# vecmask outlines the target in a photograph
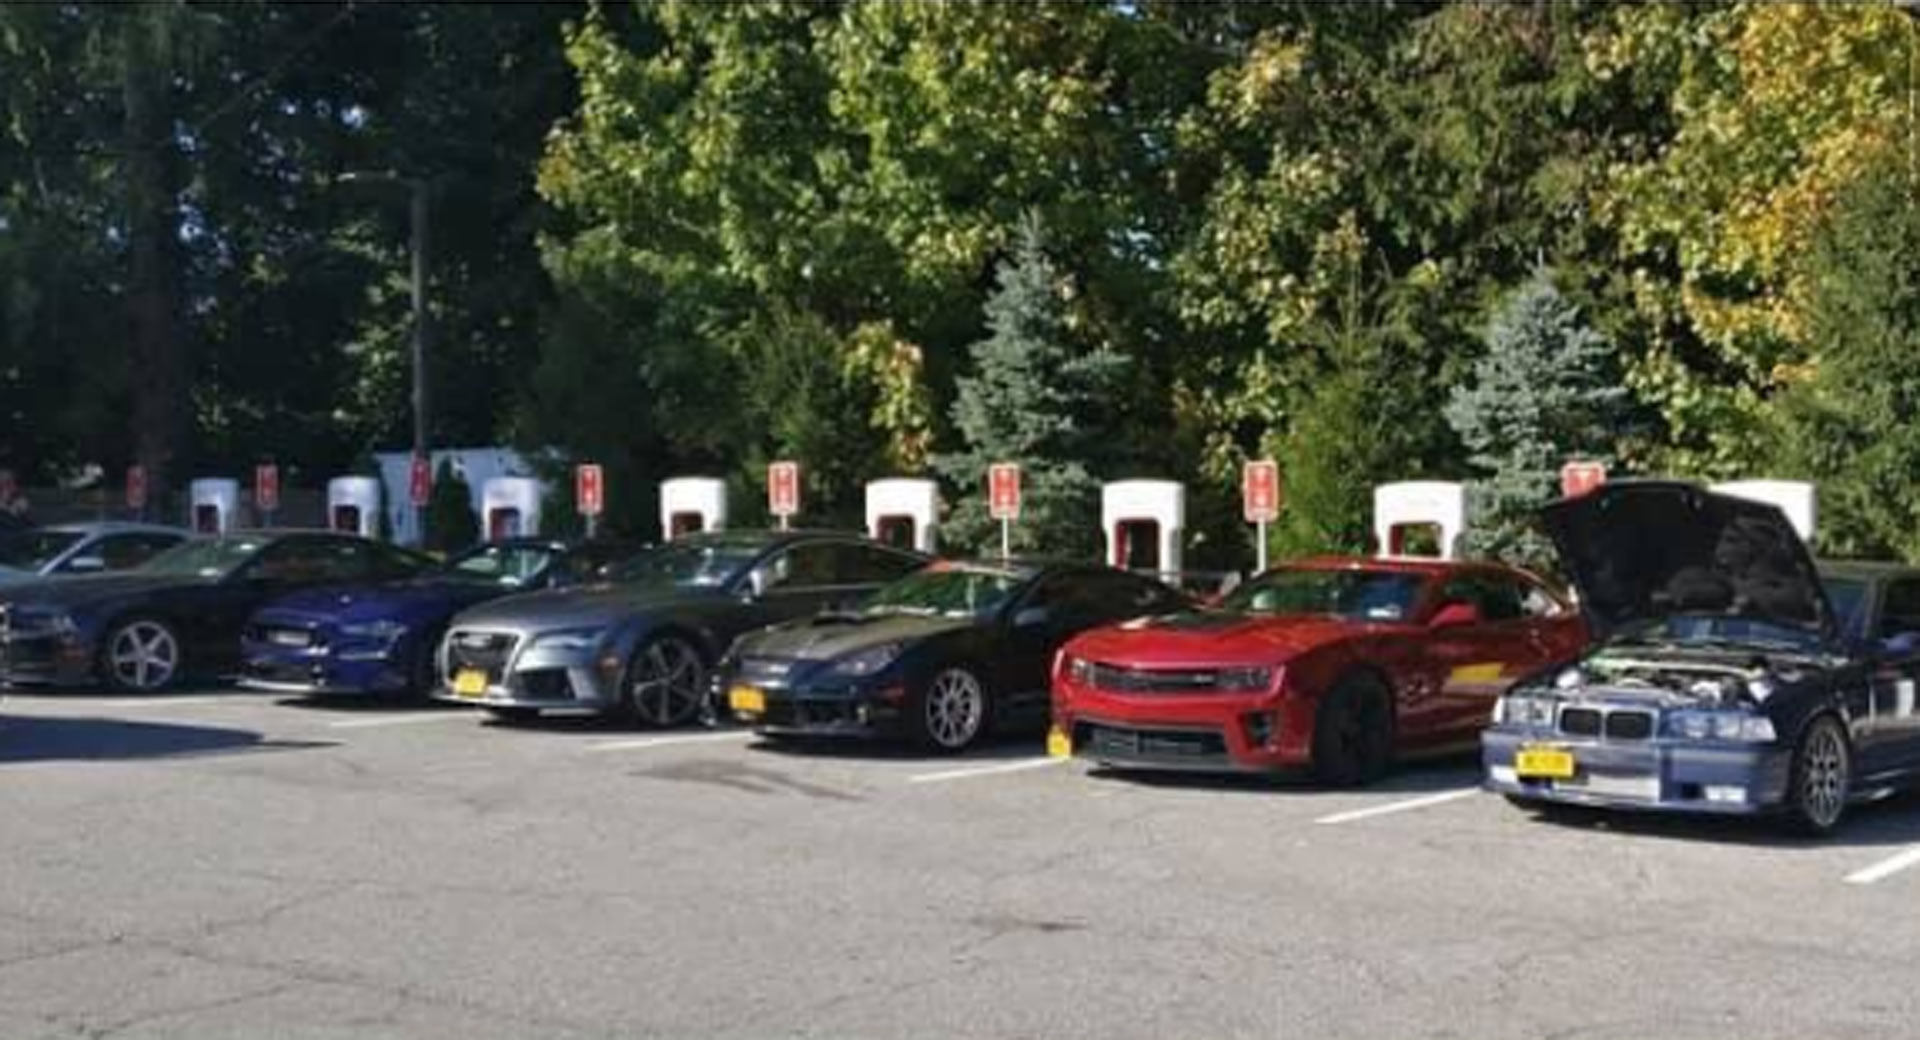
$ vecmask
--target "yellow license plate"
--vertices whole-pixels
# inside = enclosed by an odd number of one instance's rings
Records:
[[[1527,779],[1551,779],[1558,780],[1571,779],[1575,774],[1575,758],[1571,752],[1563,749],[1534,747],[1521,749],[1516,753],[1515,770],[1519,777]]]
[[[457,696],[472,698],[484,697],[488,685],[486,674],[480,670],[466,669],[456,673],[454,681],[454,691]]]
[[[1050,729],[1047,736],[1046,750],[1049,757],[1058,758],[1068,758],[1072,756],[1072,741],[1070,736],[1064,731],[1056,727]]]
[[[751,715],[763,715],[766,711],[765,695],[762,690],[747,686],[734,686],[729,690],[728,699],[729,708],[735,712]]]

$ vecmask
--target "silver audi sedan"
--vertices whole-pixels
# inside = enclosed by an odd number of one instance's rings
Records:
[[[675,726],[698,718],[709,697],[709,672],[738,635],[781,621],[856,602],[874,590],[926,565],[927,557],[851,534],[815,531],[723,531],[685,537],[647,551],[617,567],[607,583],[507,597],[471,608],[452,619],[440,649],[438,699],[480,706],[501,719],[529,718],[549,709],[625,715],[646,726]]]

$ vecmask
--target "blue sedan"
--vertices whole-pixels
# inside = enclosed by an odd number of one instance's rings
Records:
[[[242,685],[257,689],[308,694],[349,694],[366,695],[424,693],[435,685],[435,651],[448,620],[467,607],[517,592],[556,588],[599,579],[607,568],[638,551],[638,546],[612,541],[570,542],[525,538],[488,543],[452,560],[438,570],[415,580],[364,587],[314,590],[275,600],[255,612],[242,634]]]

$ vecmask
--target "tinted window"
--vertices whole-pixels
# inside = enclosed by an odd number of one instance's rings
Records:
[[[791,590],[830,587],[839,583],[837,578],[839,546],[833,543],[812,542],[793,545],[778,554],[761,567],[766,577],[764,590]]]
[[[984,615],[1000,609],[1022,586],[1025,579],[1018,574],[978,567],[942,565],[917,571],[876,592],[863,606],[863,612],[874,614],[897,613],[961,617]]]
[[[1442,604],[1467,603],[1477,608],[1484,621],[1502,621],[1518,619],[1525,615],[1521,591],[1517,583],[1502,576],[1486,574],[1477,574],[1451,579],[1442,590]]]
[[[1822,582],[1826,596],[1835,612],[1837,624],[1842,635],[1858,638],[1864,635],[1865,620],[1863,614],[1867,600],[1868,586],[1866,582],[1850,579],[1824,578]]]
[[[738,578],[765,549],[765,543],[721,538],[700,538],[677,541],[642,552],[620,564],[613,576],[616,581],[647,585],[665,585],[706,587],[724,585]]]
[[[1420,575],[1400,571],[1378,570],[1345,570],[1281,569],[1269,572],[1237,587],[1221,604],[1225,610],[1267,614],[1324,614],[1363,620],[1392,621],[1409,617],[1425,583]]]
[[[1089,593],[1100,616],[1121,619],[1166,612],[1184,607],[1184,598],[1158,582],[1126,574],[1097,572],[1086,577]]]
[[[13,534],[0,541],[0,565],[27,571],[38,570],[81,539],[80,533],[43,530],[35,530]]]
[[[266,549],[255,571],[257,576],[272,580],[299,583],[330,583],[360,580],[373,576],[378,564],[371,544],[344,540],[320,539],[293,539],[278,543]]]
[[[847,544],[838,547],[837,571],[838,583],[846,585],[882,585],[890,583],[919,569],[923,564],[918,558],[867,545]]]
[[[1920,635],[1920,580],[1908,578],[1888,583],[1886,587],[1877,634],[1880,639],[1887,640],[1902,636],[1914,637]]]
[[[554,558],[552,551],[542,547],[521,545],[515,546],[486,545],[469,552],[450,562],[445,568],[450,577],[507,587],[519,587],[528,583],[544,572]]]
[[[147,533],[133,533],[105,536],[87,551],[87,555],[99,557],[107,570],[122,570],[140,566],[159,553],[179,542],[181,537]]]
[[[264,552],[269,543],[258,538],[230,537],[186,541],[152,558],[140,569],[151,573],[208,578],[223,577]]]

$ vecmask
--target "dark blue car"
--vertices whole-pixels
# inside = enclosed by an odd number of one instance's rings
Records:
[[[275,600],[253,613],[242,635],[242,685],[257,689],[313,694],[420,694],[435,686],[435,651],[449,619],[464,608],[513,593],[562,587],[599,578],[605,569],[638,551],[639,546],[613,541],[569,542],[522,537],[490,543],[455,558],[434,572],[406,582],[308,591]]]

